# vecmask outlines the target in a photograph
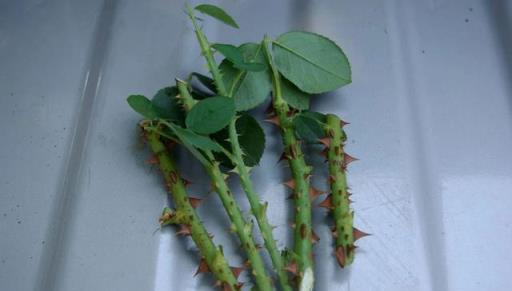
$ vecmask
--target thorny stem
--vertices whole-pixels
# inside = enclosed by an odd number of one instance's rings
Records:
[[[195,33],[201,49],[201,52],[207,62],[208,69],[212,75],[216,85],[217,89],[217,93],[222,96],[227,96],[227,91],[225,85],[222,81],[222,76],[213,56],[211,47],[206,37],[202,32],[201,29],[197,23],[193,10],[189,5],[186,6],[188,15],[191,20],[194,27]]]
[[[277,274],[279,282],[283,290],[287,291],[291,291],[292,289],[288,281],[288,277],[284,260],[282,258],[272,233],[273,228],[269,223],[266,212],[268,204],[264,204],[260,203],[258,194],[254,190],[252,182],[250,178],[249,172],[243,160],[243,154],[239,143],[234,119],[229,126],[229,134],[233,152],[233,161],[236,167],[237,172],[240,178],[241,185],[249,201],[252,213],[256,219],[266,248],[270,255],[273,266]]]
[[[228,290],[239,290],[241,286],[229,266],[220,248],[215,245],[212,240],[191,204],[181,177],[172,159],[168,153],[164,145],[160,140],[159,134],[155,132],[147,132],[146,135],[148,142],[153,152],[157,157],[159,162],[161,172],[164,176],[169,192],[173,199],[177,209],[176,212],[165,210],[162,216],[162,224],[171,223],[183,225],[189,229],[192,238],[199,250],[209,269],[220,282],[221,286]]]
[[[198,102],[194,99],[193,99],[187,87],[188,86],[186,82],[177,78],[176,77],[176,81],[177,87],[180,93],[180,95],[179,99],[182,103],[186,111],[188,111]]]
[[[205,154],[211,160],[211,165],[206,165],[205,168],[213,182],[214,189],[218,194],[225,208],[232,223],[231,229],[237,233],[242,245],[242,247],[246,253],[253,271],[252,274],[256,280],[256,284],[260,290],[264,291],[273,289],[270,279],[267,277],[263,261],[259,253],[252,235],[252,224],[246,222],[241,211],[236,202],[225,180],[225,174],[222,173],[220,169],[220,163],[214,160],[213,152],[207,150]],[[181,97],[191,95],[180,91],[184,90],[188,90],[186,86],[179,87]]]
[[[279,74],[273,63],[269,48],[270,41],[269,37],[265,37],[263,44],[270,67],[271,67],[273,79],[273,106],[278,118],[282,133],[282,138],[285,150],[285,154],[291,169],[294,185],[295,216],[294,239],[294,253],[296,262],[298,266],[300,285],[300,290],[311,290],[313,287],[313,283],[312,232],[312,213],[310,197],[310,184],[309,179],[312,168],[306,164],[301,147],[295,136],[292,122],[292,118],[288,116],[290,110],[288,105],[282,96]]]
[[[290,291],[291,287],[289,284],[284,262],[277,247],[276,241],[274,240],[272,232],[272,227],[269,223],[266,214],[266,206],[260,203],[258,194],[254,190],[254,188],[250,179],[249,170],[243,160],[243,153],[239,144],[236,128],[236,117],[229,123],[229,138],[233,153],[232,161],[235,165],[244,191],[250,203],[252,213],[255,217],[261,232],[266,248],[270,255],[273,266],[278,276],[279,282],[284,291]],[[201,48],[202,53],[206,61],[215,83],[218,90],[218,94],[223,96],[232,97],[232,92],[228,93],[225,87],[220,70],[219,70],[211,52],[210,44],[198,26],[192,11],[189,6],[188,11],[194,26],[196,35]]]
[[[338,263],[342,268],[352,263],[354,259],[354,241],[353,218],[353,213],[350,208],[350,202],[347,182],[345,170],[347,165],[343,145],[345,138],[340,119],[336,115],[328,114],[325,129],[330,140],[327,151],[327,155],[329,175],[329,181],[332,194],[327,197],[327,207],[331,208],[335,224],[333,232],[336,248],[335,252]]]

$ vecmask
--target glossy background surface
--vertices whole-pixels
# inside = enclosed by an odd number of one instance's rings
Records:
[[[315,249],[317,264],[316,290],[450,290],[512,290],[512,236],[512,3],[504,0],[435,0],[415,1],[397,0],[261,1],[217,1],[233,15],[242,28],[238,31],[206,19],[205,31],[211,41],[237,43],[260,40],[265,32],[273,36],[289,30],[304,29],[325,34],[342,46],[352,62],[354,83],[329,95],[315,98],[312,109],[339,114],[351,123],[347,128],[349,152],[362,160],[350,167],[350,184],[355,195],[356,225],[374,235],[360,241],[355,264],[342,272],[335,265],[323,211],[315,210],[316,229],[321,238]],[[150,96],[189,71],[204,68],[191,28],[184,14],[182,1],[160,0],[135,1],[111,0],[99,1],[29,0],[0,2],[0,290],[210,290],[211,278],[204,276],[193,278],[198,259],[189,241],[176,238],[172,229],[157,231],[157,216],[167,201],[158,172],[143,163],[150,153],[137,148],[137,116],[127,106],[125,97],[136,92]],[[270,221],[278,227],[275,233],[283,247],[292,241],[284,231],[292,215],[286,200],[287,191],[280,183],[289,176],[288,169],[275,165],[282,148],[275,129],[265,124],[268,136],[266,156],[253,174],[258,191],[270,204]],[[208,198],[199,211],[234,265],[242,263],[236,244],[226,234],[228,223],[215,195],[206,196],[207,188],[201,168],[186,155],[180,161],[183,174],[194,182],[190,193]],[[324,182],[317,178],[316,185],[325,190]]]

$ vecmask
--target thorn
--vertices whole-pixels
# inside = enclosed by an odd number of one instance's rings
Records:
[[[286,186],[291,189],[295,189],[295,181],[292,179],[289,180],[283,183]]]
[[[288,159],[285,152],[283,150],[283,152],[280,156],[277,163],[279,163],[284,160],[287,160]]]
[[[263,246],[260,244],[256,244],[255,247],[258,251],[259,250],[263,249]]]
[[[343,162],[343,167],[345,167],[349,165],[351,163],[358,160],[360,160],[354,157],[353,157],[346,153],[344,153]]]
[[[232,271],[234,276],[238,279],[239,276],[241,272],[242,272],[246,269],[245,268],[244,266],[240,267],[230,267],[231,271]]]
[[[199,264],[198,268],[194,276],[196,276],[201,273],[204,273],[209,272],[209,268],[207,263],[204,257],[202,257]]]
[[[354,227],[353,229],[353,233],[354,241],[356,241],[361,238],[367,236],[371,235],[369,234],[364,232]]]
[[[309,174],[304,174],[303,178],[305,179],[303,180],[309,180],[312,176],[312,174],[308,173]]]
[[[263,120],[265,121],[273,124],[279,127],[280,127],[280,125],[279,118],[276,116],[271,117],[270,118]]]
[[[313,229],[311,232],[311,243],[313,244],[317,243],[320,239],[316,233],[315,233]]]
[[[322,191],[321,191],[313,187],[310,187],[309,193],[311,201],[312,200],[316,199],[319,195],[320,195],[326,192]]]
[[[328,153],[328,147],[324,148],[319,154],[321,156],[327,159]]]
[[[331,230],[333,237],[333,238],[337,238],[337,231],[335,226],[333,226]]]
[[[175,233],[179,236],[186,236],[191,235],[191,230],[190,226],[183,224],[181,226],[180,224],[180,229]]]
[[[202,201],[203,200],[199,198],[189,197],[189,201],[191,205],[194,209],[198,207],[198,206]]]
[[[155,155],[152,156],[146,160],[145,161],[146,164],[148,164],[152,165],[160,163],[159,162],[159,160],[157,156]]]
[[[331,182],[331,184],[335,182],[335,177],[333,175],[329,175],[329,179],[328,177],[330,184]]]
[[[295,229],[296,225],[295,223],[291,222],[289,222],[289,226],[293,229]]]
[[[345,251],[344,250],[342,246],[338,246],[336,249],[335,254],[337,261],[341,268],[344,268],[346,261]]]
[[[343,127],[346,125],[347,125],[351,124],[349,122],[345,122],[345,121],[340,119],[340,126]]]
[[[295,275],[299,274],[298,273],[298,267],[297,263],[293,262],[294,263],[290,263],[287,267],[286,265],[285,270]]]
[[[332,195],[330,193],[319,205],[318,203],[318,207],[322,207],[328,209],[328,210],[333,209],[332,199]]]
[[[293,193],[289,195],[286,199],[288,200],[292,200],[296,198],[296,197],[295,193]]]
[[[182,177],[181,180],[182,178],[182,182],[185,187],[187,187],[193,183],[189,180]]]
[[[327,148],[331,147],[330,146],[331,140],[329,137],[322,137],[324,138],[320,138],[319,141],[321,143]]]

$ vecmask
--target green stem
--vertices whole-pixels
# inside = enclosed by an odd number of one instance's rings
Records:
[[[266,213],[267,205],[260,203],[258,194],[254,190],[252,182],[250,178],[249,171],[243,160],[243,154],[238,139],[236,128],[236,119],[233,119],[229,126],[229,133],[233,154],[233,161],[241,181],[241,185],[250,203],[251,211],[257,222],[266,248],[269,253],[274,269],[277,274],[279,282],[283,290],[287,291],[291,291],[292,289],[289,283],[285,263],[280,253],[272,233],[273,229],[268,220]]]
[[[193,10],[190,6],[187,5],[187,11],[190,18],[194,27],[195,33],[201,49],[201,52],[205,59],[206,59],[208,68],[215,82],[217,89],[217,93],[222,96],[227,96],[227,91],[224,83],[222,80],[222,76],[213,56],[212,50],[206,36],[202,33],[201,29],[197,23]]]
[[[354,254],[353,213],[350,208],[350,204],[347,181],[345,170],[346,168],[345,155],[343,147],[344,135],[341,125],[341,121],[336,115],[328,114],[327,116],[326,131],[329,138],[330,136],[330,143],[327,153],[330,186],[332,194],[326,199],[331,199],[331,211],[334,217],[335,227],[334,233],[336,249],[336,257],[341,267],[347,266],[353,262],[354,258]]]
[[[209,235],[190,202],[185,189],[185,186],[173,161],[166,149],[164,144],[160,140],[160,136],[155,132],[150,132],[146,134],[150,146],[153,152],[158,158],[160,169],[163,174],[170,193],[177,208],[177,212],[165,211],[163,218],[169,218],[169,223],[181,224],[187,226],[190,230],[192,238],[207,264],[209,269],[220,282],[223,287],[232,290],[239,290],[241,285],[237,281],[222,252],[221,248],[216,246]]]
[[[294,234],[294,251],[298,265],[300,280],[300,286],[301,290],[312,290],[313,286],[313,268],[312,245],[312,213],[311,202],[309,194],[310,190],[310,184],[309,179],[312,168],[306,164],[301,147],[295,136],[292,119],[289,115],[290,110],[288,105],[282,96],[279,73],[275,67],[269,49],[270,39],[266,36],[263,44],[272,73],[273,81],[273,107],[278,117],[282,133],[282,138],[285,150],[285,154],[289,164],[294,182],[295,221]]]
[[[239,207],[234,198],[232,193],[226,183],[225,176],[220,169],[220,164],[214,160],[214,154],[210,151],[206,151],[205,154],[210,160],[211,164],[204,166],[213,182],[214,187],[220,198],[225,208],[232,223],[232,228],[237,234],[241,242],[242,246],[248,257],[253,272],[252,272],[259,290],[273,290],[271,280],[267,277],[263,261],[259,253],[252,235],[252,224],[246,222]],[[187,91],[187,85],[179,87],[181,97],[191,95],[181,91]],[[233,157],[229,154],[228,152],[228,157]]]
[[[177,78],[176,77],[176,81],[177,87],[180,93],[180,95],[179,99],[182,103],[184,107],[185,111],[189,111],[198,101],[192,98],[192,97],[188,89],[188,83],[184,81]]]

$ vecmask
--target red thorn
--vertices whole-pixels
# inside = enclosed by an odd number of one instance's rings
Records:
[[[292,179],[289,180],[283,183],[286,186],[291,189],[295,189],[295,181]]]
[[[193,197],[189,197],[189,201],[191,205],[194,209],[198,207],[198,206],[202,201],[202,199]]]
[[[241,266],[243,267],[230,267],[231,271],[232,271],[234,276],[238,279],[239,276],[241,272],[243,272],[245,269],[245,267]]]
[[[342,246],[338,246],[336,249],[335,254],[337,261],[341,268],[344,268],[346,262],[346,258],[344,249]]]
[[[159,162],[159,160],[157,156],[155,155],[153,155],[153,156],[149,158],[146,160],[145,161],[146,164],[150,164],[151,165],[160,163]]]
[[[351,163],[358,160],[360,160],[354,157],[353,157],[346,153],[344,153],[343,162],[343,166],[345,167],[349,165]]]
[[[263,120],[265,121],[273,124],[279,127],[280,127],[280,122],[278,117],[276,116],[272,116],[274,117],[271,117],[267,119]]]
[[[334,227],[333,226],[331,230],[333,237],[333,238],[337,238],[337,231],[335,226]]]
[[[325,158],[327,158],[328,154],[328,149],[327,147],[323,149],[319,154],[321,156]]]
[[[204,257],[202,258],[201,259],[198,268],[194,276],[196,276],[201,273],[205,273],[210,271],[207,263]]]
[[[318,203],[318,207],[322,207],[328,209],[328,210],[333,209],[332,199],[332,195],[330,193],[319,205]]]
[[[367,236],[371,235],[369,234],[364,232],[354,227],[353,229],[353,233],[354,241],[356,241],[361,238]]]
[[[310,197],[311,201],[312,200],[316,199],[319,195],[323,194],[324,192],[317,189],[313,187],[310,187],[309,193]]]
[[[319,141],[321,143],[327,148],[329,148],[331,143],[331,139],[328,137],[322,137],[324,138],[320,138]]]
[[[286,160],[288,159],[285,152],[283,152],[280,156],[278,162],[276,163],[282,162],[280,161]]]
[[[191,230],[190,226],[182,224],[181,226],[180,224],[180,228],[176,233],[177,235],[182,236],[186,236],[191,235]]]
[[[193,183],[189,180],[184,178],[181,178],[182,180],[183,185],[186,187],[187,187]]]
[[[345,121],[340,119],[340,126],[343,127],[346,125],[347,125],[351,124],[349,122],[345,122]]]
[[[313,244],[317,243],[320,239],[316,233],[312,230],[311,233],[311,241]]]
[[[335,182],[335,177],[333,175],[329,175],[329,179],[328,177],[329,181],[330,184],[331,182],[331,184]]]
[[[286,265],[285,270],[295,275],[299,274],[298,273],[298,267],[297,263],[293,262],[294,263],[290,263],[287,267]]]

